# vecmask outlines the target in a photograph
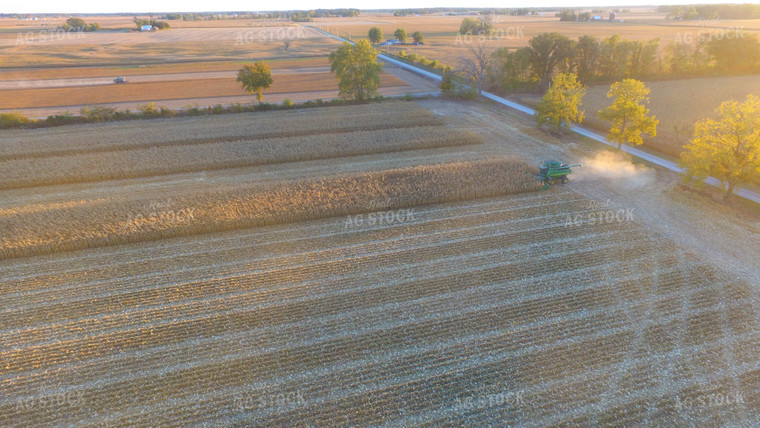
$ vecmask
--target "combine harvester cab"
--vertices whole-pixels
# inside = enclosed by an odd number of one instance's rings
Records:
[[[582,166],[580,164],[570,165],[563,164],[558,161],[549,160],[544,162],[542,166],[539,167],[539,175],[535,176],[537,180],[542,181],[545,185],[540,189],[543,190],[547,189],[550,185],[558,183],[566,183],[569,181],[567,176],[572,173],[572,168],[578,167]]]

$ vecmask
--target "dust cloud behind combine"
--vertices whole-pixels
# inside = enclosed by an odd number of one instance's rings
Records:
[[[574,178],[577,180],[587,180],[598,181],[603,180],[615,182],[628,189],[635,189],[651,185],[655,182],[655,170],[646,166],[634,164],[629,156],[622,153],[618,153],[605,151],[581,160],[582,167],[574,170]]]

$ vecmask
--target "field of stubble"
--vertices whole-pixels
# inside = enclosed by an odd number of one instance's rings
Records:
[[[262,163],[260,148],[278,142],[271,125],[279,113],[145,121],[141,130],[114,123],[47,130],[58,134],[26,145],[22,131],[0,136],[3,166],[47,161],[47,167],[27,177],[56,177],[61,182],[12,183],[0,199],[4,257],[0,279],[0,425],[21,426],[225,425],[234,426],[331,425],[456,425],[599,426],[664,425],[735,426],[756,424],[760,381],[758,307],[751,284],[729,276],[636,221],[598,216],[600,207],[568,186],[537,192],[519,159],[484,156],[477,138],[456,143],[473,130],[407,102],[290,112],[279,139],[298,139],[312,130],[316,138],[297,141],[313,155],[300,159],[292,147]],[[136,178],[99,176],[77,159],[101,157],[122,170],[144,154],[175,161],[164,172],[144,167]],[[244,203],[262,195],[301,214],[262,224],[249,223],[262,214]],[[85,242],[77,250],[65,251],[22,239],[31,220],[40,231],[57,230],[57,239]],[[193,216],[179,225],[175,202],[220,206],[227,219]],[[415,124],[395,125],[410,116],[430,129],[447,130],[451,138],[421,144]],[[178,158],[173,149],[205,147],[215,157],[236,153],[246,165],[231,168],[194,150]],[[112,243],[76,233],[79,226],[113,235]],[[353,140],[353,151],[324,144],[325,136]],[[129,229],[98,229],[130,217]],[[98,129],[109,130],[98,143],[87,144]],[[200,129],[212,135],[216,125],[218,137],[191,138]],[[182,233],[161,237],[158,231],[186,227]],[[41,255],[23,254],[24,245],[35,245]],[[134,222],[136,211],[153,220]],[[119,238],[119,233],[138,233],[133,240]],[[176,214],[151,217],[149,210]],[[319,124],[333,119],[334,129]]]

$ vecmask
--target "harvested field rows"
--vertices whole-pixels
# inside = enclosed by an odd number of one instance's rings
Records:
[[[482,139],[478,134],[460,132],[446,127],[424,127],[398,128],[375,131],[364,131],[308,136],[222,142],[188,145],[172,145],[160,147],[144,147],[114,151],[0,161],[0,189],[107,180],[164,175],[188,172],[338,157],[474,144],[482,143]]]
[[[180,426],[202,424],[260,425],[475,424],[625,424],[687,425],[706,420],[729,425],[745,421],[758,404],[759,362],[741,357],[758,353],[757,306],[743,299],[749,284],[734,283],[633,222],[568,225],[565,217],[589,212],[588,201],[571,191],[556,191],[414,208],[414,218],[406,222],[347,227],[343,218],[83,251],[9,261],[3,275],[0,344],[0,373],[0,424],[154,424]],[[677,400],[699,393],[702,387],[744,392],[745,403],[707,409],[676,409]],[[512,392],[522,398],[496,403],[487,397]],[[469,409],[457,405],[467,398],[477,400]],[[77,400],[47,400],[59,394]]]
[[[292,137],[340,132],[363,131],[420,126],[444,125],[445,121],[428,111],[408,102],[389,102],[359,106],[344,106],[319,109],[233,114],[224,116],[225,127],[218,127],[219,116],[188,117],[131,122],[118,122],[90,125],[79,125],[48,129],[4,131],[0,139],[0,158],[7,159],[112,150],[173,144],[191,144],[282,137]]]

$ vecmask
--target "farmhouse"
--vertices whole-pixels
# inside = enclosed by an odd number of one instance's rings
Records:
[[[150,31],[154,30],[154,27],[151,25],[142,25],[140,29],[140,31]]]

